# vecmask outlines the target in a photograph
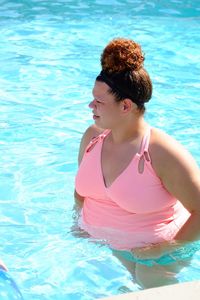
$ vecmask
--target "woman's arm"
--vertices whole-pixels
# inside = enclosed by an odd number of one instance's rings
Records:
[[[104,131],[104,130],[100,128],[95,125],[92,125],[86,130],[82,137],[79,149],[78,160],[78,164],[79,166],[81,162],[86,148],[92,139],[92,138],[96,137]],[[83,203],[84,198],[77,193],[75,189],[74,193],[75,203],[79,209],[81,207]]]
[[[175,240],[186,242],[189,241],[194,241],[200,238],[200,170],[192,156],[175,140],[162,132],[154,130],[150,152],[153,167],[165,187],[174,197],[178,199],[191,214],[188,220],[177,234]]]
[[[157,175],[161,180],[164,186],[168,191],[170,193],[182,203],[185,208],[189,211],[191,215],[183,226],[176,235],[173,241],[152,245],[142,248],[133,249],[134,255],[141,259],[152,259],[157,258],[166,253],[169,253],[186,244],[200,239],[200,170],[193,158],[178,142],[161,131],[154,129],[153,128],[149,150],[153,167]]]

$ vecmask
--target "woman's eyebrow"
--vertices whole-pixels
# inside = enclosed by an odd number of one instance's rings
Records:
[[[103,103],[104,102],[102,98],[100,98],[94,94],[93,90],[92,93],[92,94],[94,98],[102,102]]]

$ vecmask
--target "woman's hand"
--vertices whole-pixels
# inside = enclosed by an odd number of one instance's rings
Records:
[[[147,246],[139,248],[135,248],[131,251],[136,258],[141,259],[156,259],[166,254],[169,254],[183,246],[183,243],[178,241],[171,241],[167,242],[164,242],[156,244],[151,244]]]
[[[8,270],[6,266],[2,260],[0,260],[0,268],[4,270],[4,271],[8,271]]]

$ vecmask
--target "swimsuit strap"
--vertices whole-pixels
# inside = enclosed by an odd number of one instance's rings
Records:
[[[142,141],[139,154],[142,156],[144,155],[145,159],[149,161],[150,161],[150,157],[148,152],[149,144],[151,133],[151,127],[149,126],[146,133],[145,134],[142,140]]]
[[[86,153],[90,152],[98,142],[103,140],[107,135],[110,131],[111,130],[106,129],[105,131],[96,137],[93,137],[92,139],[86,148]]]

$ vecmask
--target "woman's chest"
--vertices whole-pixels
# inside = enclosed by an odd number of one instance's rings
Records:
[[[108,147],[102,147],[101,153],[100,156],[100,166],[104,183],[106,187],[110,187],[114,182],[128,167],[132,162],[137,154],[138,148],[135,147],[131,145],[127,145],[129,146],[115,147],[116,148]]]
[[[137,168],[140,158],[138,154],[132,156],[130,155],[127,160],[117,154],[113,155],[109,154],[107,162],[104,160],[103,165],[101,162],[101,149],[97,147],[85,155],[79,169],[76,178],[76,190],[81,196],[88,197],[96,201],[99,199],[114,203],[123,209],[133,213],[145,213],[160,210],[174,202],[172,198],[162,186],[157,177],[151,174],[152,171],[148,170],[148,167],[145,165],[143,173],[139,173]]]

